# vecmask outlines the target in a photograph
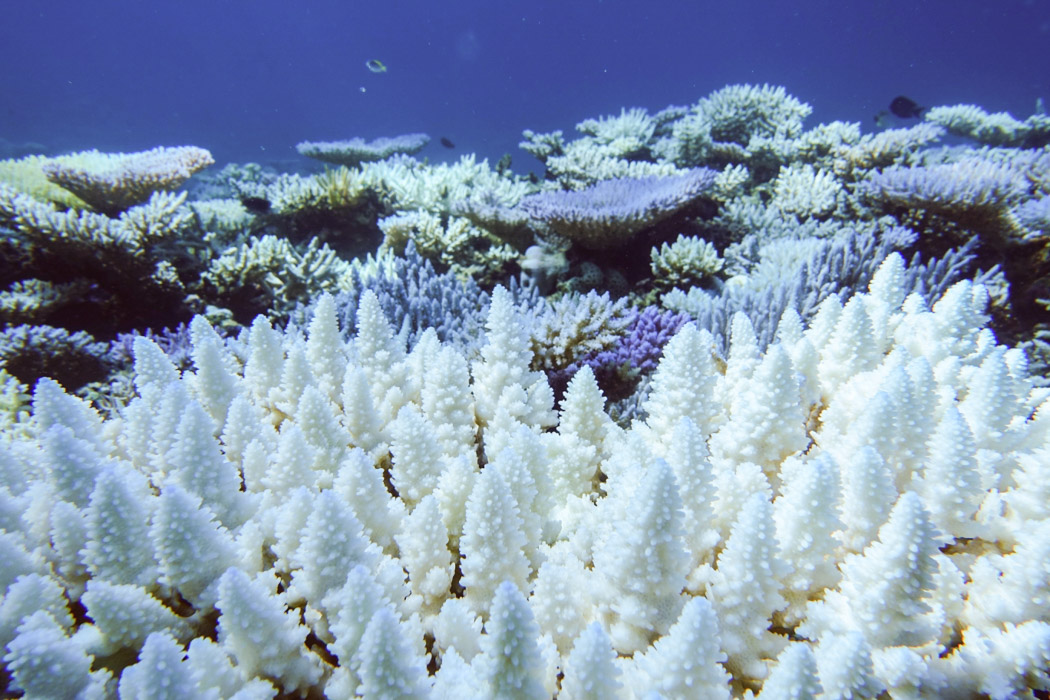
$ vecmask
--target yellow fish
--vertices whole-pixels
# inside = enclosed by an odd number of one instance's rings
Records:
[[[387,67],[380,61],[376,59],[371,59],[366,62],[366,66],[368,70],[374,73],[383,73],[387,71]]]

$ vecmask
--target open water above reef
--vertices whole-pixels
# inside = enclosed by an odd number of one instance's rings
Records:
[[[909,2],[696,2],[593,0],[488,3],[482,0],[365,2],[326,0],[292,4],[278,0],[164,3],[115,0],[99,3],[60,0],[47,3],[3,3],[4,27],[0,36],[0,137],[10,143],[3,157],[18,156],[27,142],[48,153],[89,148],[121,152],[189,142],[210,149],[218,161],[259,161],[289,168],[305,162],[293,149],[297,142],[425,131],[435,138],[423,156],[450,161],[467,151],[494,161],[511,151],[515,170],[539,170],[538,162],[516,149],[522,129],[571,131],[575,122],[635,105],[656,111],[669,104],[689,104],[725,84],[780,84],[815,108],[810,124],[842,119],[873,127],[872,117],[896,95],[905,93],[923,105],[973,103],[1022,118],[1033,112],[1037,97],[1050,98],[1050,5],[1042,0],[932,0]],[[379,59],[389,70],[373,74],[365,63]],[[457,145],[453,151],[440,146],[441,135]]]

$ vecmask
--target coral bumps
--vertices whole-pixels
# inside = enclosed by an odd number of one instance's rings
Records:
[[[202,318],[192,322],[193,368],[181,374],[150,339],[135,340],[135,397],[119,415],[105,420],[50,379],[35,387],[31,414],[3,428],[0,550],[5,561],[0,622],[12,686],[31,696],[129,696],[176,688],[186,695],[259,697],[324,693],[328,697],[587,696],[600,687],[604,697],[714,697],[808,689],[838,696],[1004,696],[1046,686],[1050,649],[1047,566],[1048,392],[1035,386],[1021,353],[999,345],[984,327],[987,290],[966,281],[955,285],[931,308],[903,292],[904,264],[891,254],[864,294],[826,300],[808,328],[786,313],[774,344],[760,352],[746,317],[734,319],[729,359],[720,363],[710,334],[689,324],[678,330],[656,370],[644,421],[620,429],[606,416],[593,374],[585,367],[570,382],[559,415],[543,374],[529,369],[528,339],[507,293],[498,288],[489,311],[487,343],[473,364],[428,333],[408,351],[398,344],[371,291],[362,295],[354,338],[341,340],[331,297],[322,296],[305,333],[276,331],[260,316],[240,346],[224,342]]]

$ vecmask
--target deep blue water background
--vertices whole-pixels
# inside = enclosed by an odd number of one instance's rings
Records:
[[[463,0],[442,3],[420,0],[182,0],[53,0],[49,2],[0,0],[0,138],[12,143],[39,142],[51,153],[89,148],[130,151],[161,145],[193,144],[209,148],[219,162],[255,160],[288,169],[304,161],[294,150],[296,142],[425,131],[435,139],[421,155],[449,161],[470,150],[492,161],[511,151],[518,172],[537,167],[535,159],[516,148],[523,129],[572,131],[576,122],[638,105],[655,111],[669,104],[688,104],[730,83],[778,84],[815,108],[808,125],[838,119],[861,122],[866,131],[874,129],[872,116],[899,93],[926,105],[970,103],[1023,118],[1034,111],[1036,98],[1050,99],[1050,0],[932,0],[913,2],[830,0],[645,1],[605,0]],[[368,59],[381,59],[390,70],[374,75],[364,66]],[[443,135],[458,146],[453,152],[436,143]]]

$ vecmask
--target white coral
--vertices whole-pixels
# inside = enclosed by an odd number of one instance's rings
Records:
[[[202,697],[267,697],[277,692],[345,696],[397,674],[411,691],[452,698],[490,687],[546,697],[611,691],[618,669],[624,694],[685,693],[688,679],[731,671],[733,692],[812,692],[819,680],[827,697],[869,695],[1018,694],[1047,685],[1049,408],[1021,353],[998,345],[985,326],[986,289],[970,282],[955,285],[931,309],[903,292],[902,261],[891,255],[864,295],[826,301],[808,327],[786,313],[774,345],[762,352],[747,317],[734,318],[729,356],[723,365],[708,334],[686,325],[670,343],[654,377],[645,420],[623,429],[611,423],[590,370],[577,374],[556,417],[545,376],[529,368],[528,332],[507,291],[495,292],[486,347],[468,374],[466,359],[428,334],[407,353],[367,293],[356,339],[344,343],[325,299],[306,333],[277,331],[261,318],[238,343],[222,341],[201,318],[191,324],[193,370],[179,372],[152,341],[135,341],[136,399],[107,419],[48,379],[37,382],[28,418],[0,426],[0,594],[0,631],[13,684],[37,695],[147,694],[161,681]],[[218,608],[219,644],[198,636],[184,654],[175,647],[206,627]],[[703,641],[705,663],[688,670],[679,651]],[[67,601],[82,603],[91,621],[71,614]],[[139,666],[110,665],[134,652]],[[634,655],[633,661],[612,661],[613,649]],[[420,674],[437,666],[432,689]]]

